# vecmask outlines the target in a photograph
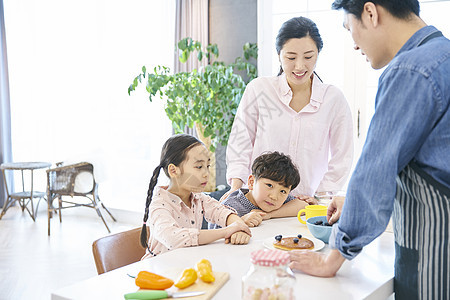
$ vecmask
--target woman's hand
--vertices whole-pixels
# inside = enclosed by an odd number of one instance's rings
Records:
[[[252,210],[251,212],[241,217],[242,219],[245,223],[247,225],[250,227],[255,227],[259,225],[260,225],[263,220],[266,213],[260,210]]]
[[[308,205],[317,205],[318,203],[317,199],[316,199],[313,197],[311,197],[307,195],[299,195],[295,196],[295,198],[301,200],[301,201],[305,201]]]
[[[345,197],[341,196],[334,196],[331,202],[328,207],[327,214],[327,220],[330,225],[335,223],[340,217],[345,200]]]
[[[334,277],[336,273],[339,269],[345,260],[338,250],[334,249],[327,255],[321,253],[308,250],[294,250],[287,252],[289,253],[291,262],[290,261],[289,267],[294,270],[298,270],[310,275],[321,277]]]
[[[227,199],[230,194],[235,191],[242,187],[244,183],[243,182],[241,179],[237,178],[232,178],[231,182],[231,186],[230,190],[223,195],[220,199],[219,201],[222,202]]]

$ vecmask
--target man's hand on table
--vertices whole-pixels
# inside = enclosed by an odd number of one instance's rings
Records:
[[[289,267],[293,270],[298,270],[310,275],[314,276],[323,277],[334,277],[336,273],[339,269],[345,260],[338,250],[332,249],[328,255],[321,253],[308,250],[295,250],[289,251],[290,258],[290,262]]]

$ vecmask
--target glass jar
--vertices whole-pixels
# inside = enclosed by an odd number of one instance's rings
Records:
[[[334,196],[343,197],[345,197],[346,193],[347,192],[339,190],[337,191],[324,191],[315,193],[314,198],[316,198],[318,200],[318,204],[320,205],[329,206]]]
[[[289,263],[289,255],[286,251],[261,249],[251,253],[251,265],[249,271],[242,279],[242,299],[249,300],[257,300],[261,299],[274,300],[288,300],[295,299],[294,294],[295,277],[288,265]]]

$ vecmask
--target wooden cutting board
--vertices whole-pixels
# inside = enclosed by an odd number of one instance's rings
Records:
[[[178,299],[189,300],[207,300],[211,299],[217,292],[229,279],[229,273],[225,272],[213,272],[216,280],[212,283],[204,283],[199,277],[194,284],[184,289],[179,289],[175,287],[168,289],[168,291],[173,292],[178,292],[199,291],[205,291],[205,294],[193,297],[184,297]],[[181,270],[174,274],[181,274],[183,270]],[[168,277],[170,278],[174,278],[175,281],[178,276]]]

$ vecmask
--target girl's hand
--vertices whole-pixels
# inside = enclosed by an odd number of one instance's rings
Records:
[[[247,225],[250,227],[255,227],[259,225],[263,220],[263,218],[266,214],[266,213],[260,210],[252,210],[251,212],[241,217],[242,219],[245,223]]]
[[[334,249],[327,255],[321,253],[308,250],[294,250],[287,252],[289,253],[291,262],[290,261],[289,267],[294,270],[299,270],[307,274],[320,277],[334,277],[336,273],[339,269],[345,260],[338,250]]]
[[[235,245],[239,245],[248,244],[248,243],[250,239],[250,235],[246,234],[248,233],[241,232],[237,232],[233,234],[232,234],[230,238],[229,239],[225,239],[225,243],[230,243]]]
[[[250,236],[251,236],[251,232],[248,226],[242,221],[238,222],[234,222],[224,228],[225,230],[225,234],[224,238],[226,239],[230,239],[233,234],[237,232],[241,232],[246,233]]]
[[[317,205],[318,203],[317,199],[316,199],[313,197],[311,197],[307,195],[297,195],[299,196],[295,196],[295,198],[301,200],[301,201],[305,201],[308,205]]]

